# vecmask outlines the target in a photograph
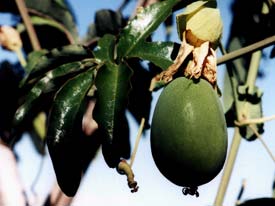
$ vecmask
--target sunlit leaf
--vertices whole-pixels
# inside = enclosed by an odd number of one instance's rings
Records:
[[[128,55],[128,58],[132,57],[136,57],[140,58],[144,60],[147,60],[153,63],[164,70],[168,68],[172,63],[173,65],[173,59],[172,61],[171,56],[174,46],[175,45],[171,42],[142,42],[136,46]]]
[[[92,53],[88,49],[81,45],[77,45],[71,44],[73,45],[69,45],[58,48],[53,49],[44,55],[40,56],[39,57],[29,70],[28,72],[20,83],[20,86],[22,86],[29,80],[36,77],[40,77],[47,72],[63,64],[68,63],[73,61],[82,60],[82,59],[92,57]]]
[[[31,69],[32,71],[36,65],[40,60],[40,58],[48,52],[47,50],[37,50],[39,51],[34,51],[30,53],[29,54],[27,57],[27,64],[25,68],[26,73],[30,73]]]
[[[46,76],[42,78],[31,87],[29,91],[26,91],[26,94],[23,102],[15,112],[14,119],[13,123],[15,127],[20,126],[24,122],[26,118],[32,120],[33,115],[36,108],[40,108],[42,106],[47,107],[47,105],[42,103],[45,95],[51,92],[57,91],[64,82],[70,78],[92,67],[93,66],[93,62],[86,61],[82,61],[70,62],[71,63],[64,64],[48,72],[47,72]]]
[[[115,36],[108,34],[106,34],[99,40],[98,45],[95,51],[93,52],[95,57],[99,62],[112,61],[114,60],[114,56],[115,42]]]
[[[99,126],[99,128],[102,132],[103,137],[102,148],[104,151],[103,153],[105,160],[110,167],[116,167],[122,155],[122,151],[121,144],[123,143],[121,139],[124,135],[125,129],[123,129],[125,122],[124,117],[127,104],[127,100],[130,87],[130,78],[132,71],[125,65],[117,65],[113,63],[107,63],[104,67],[100,68],[96,78],[95,84],[97,88],[97,99],[95,109],[95,115],[94,117]]]
[[[162,2],[153,4],[149,7],[143,8],[139,11],[134,19],[130,21],[128,25],[124,29],[121,34],[118,44],[117,52],[119,58],[127,56],[138,44],[146,39],[151,33],[155,31],[160,24],[171,14],[173,6],[179,1],[177,0],[167,0]]]
[[[80,142],[76,133],[74,134],[75,121],[82,102],[93,83],[93,70],[86,71],[66,82],[56,95],[53,104],[52,108],[49,114],[49,124],[47,134],[47,145],[59,186],[64,193],[68,196],[74,196],[79,186],[82,174],[82,166],[79,160],[82,156],[77,152],[73,152],[80,150]]]

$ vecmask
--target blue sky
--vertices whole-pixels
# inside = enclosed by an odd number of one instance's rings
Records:
[[[92,163],[73,202],[73,206],[95,205],[100,206],[114,205],[125,206],[155,205],[162,206],[172,205],[201,206],[211,205],[214,201],[222,172],[212,182],[199,187],[200,197],[188,196],[182,195],[180,187],[174,185],[164,178],[157,169],[154,163],[151,155],[149,138],[150,132],[148,131],[140,143],[133,169],[140,188],[138,192],[134,194],[131,193],[127,185],[126,177],[118,174],[114,169],[110,169],[104,162],[100,152]],[[265,196],[269,197],[273,194],[271,189],[274,176],[274,163],[268,155],[259,141],[249,142],[243,140],[241,144],[239,152],[225,199],[224,206],[233,206],[237,196],[243,179],[246,179],[247,185],[242,200]],[[90,23],[94,20],[94,15],[95,11],[101,8],[117,9],[121,1],[105,0],[98,1],[74,0],[69,0],[76,14],[80,36],[84,36]],[[29,141],[29,137],[25,136],[17,147],[18,154],[22,156],[19,166],[24,184],[26,186],[29,197],[33,197],[30,191],[30,183],[34,178],[41,162],[41,157],[37,156]],[[274,99],[274,83],[275,71],[272,67],[274,63],[274,59],[270,61],[262,61],[261,65],[266,73],[266,78],[257,80],[257,85],[264,91],[263,102],[263,112],[266,117],[275,114]],[[35,187],[35,190],[42,200],[50,189],[54,181],[54,176],[49,158],[46,157],[40,179]],[[218,6],[221,10],[221,14],[224,22],[224,33],[222,41],[224,44],[227,39],[231,19],[230,8],[230,1],[226,1],[218,0]],[[275,131],[274,122],[269,122],[265,124],[264,139],[275,155],[275,140],[274,142]],[[132,146],[134,143],[136,135],[139,127],[132,121],[129,114]],[[218,83],[222,88],[224,66],[218,66]],[[164,40],[163,34],[164,30],[161,26],[153,38],[156,40]],[[15,59],[13,55],[0,49],[0,59],[8,58]],[[176,30],[176,26],[173,29],[172,41],[179,42]],[[126,9],[125,14],[131,14],[135,4],[131,3]],[[233,134],[232,129],[228,129],[228,133],[229,147],[231,142]],[[156,92],[152,104],[153,109],[160,92]],[[1,25],[9,19],[5,17],[0,20]]]

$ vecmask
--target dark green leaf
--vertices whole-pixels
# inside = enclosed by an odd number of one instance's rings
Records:
[[[52,108],[49,114],[49,123],[47,135],[47,145],[49,150],[50,156],[52,160],[58,183],[62,191],[68,196],[74,196],[79,186],[82,173],[82,166],[80,161],[81,155],[75,151],[79,150],[80,145],[77,134],[74,134],[74,127],[76,123],[75,121],[82,102],[85,96],[92,85],[94,80],[93,76],[94,70],[89,70],[78,75],[65,83],[56,95]]]
[[[74,125],[73,130],[73,135],[75,135],[74,150],[74,155],[75,153],[78,157],[78,161],[80,162],[83,175],[86,172],[91,162],[96,156],[101,145],[101,137],[99,134],[98,130],[95,130],[92,134],[87,136],[83,130],[83,120],[84,116],[87,111],[88,106],[90,103],[90,101],[95,101],[95,98],[90,96],[87,94],[82,100],[76,116]]]
[[[164,70],[168,68],[172,63],[173,65],[173,60],[171,59],[171,55],[173,50],[174,44],[171,42],[141,42],[128,54],[128,58],[132,57],[136,57],[140,58],[144,60],[147,60],[153,63]]]
[[[130,77],[132,72],[127,66],[123,65],[118,65],[111,63],[109,63],[102,67],[99,71],[96,78],[97,96],[97,100],[95,108],[95,115],[94,117],[99,126],[99,128],[102,132],[103,140],[102,146],[106,152],[103,153],[105,159],[107,163],[110,167],[116,167],[122,155],[120,145],[122,145],[117,143],[122,141],[120,139],[123,134],[125,126],[123,126],[123,118],[125,114],[125,110],[127,105],[127,99],[130,87]],[[126,139],[130,137],[124,138]]]
[[[20,84],[21,88],[25,83],[25,82],[33,78],[37,78],[42,76],[45,73],[63,64],[74,61],[83,60],[81,59],[92,57],[92,53],[87,49],[84,47],[80,45],[68,45],[58,48],[56,48],[52,50],[44,55],[41,56],[37,61],[37,63],[32,66],[32,70],[28,73],[27,73],[23,79]]]
[[[39,59],[49,51],[45,50],[37,50],[39,51],[34,51],[28,54],[27,59],[27,64],[25,68],[26,73],[30,73],[30,71],[34,69],[35,65],[41,60]]]
[[[122,14],[118,11],[113,11],[109,9],[104,9],[97,11],[95,15],[95,23],[96,33],[98,37],[101,37],[107,34],[117,35],[125,23]]]
[[[50,92],[56,91],[68,78],[70,78],[75,75],[84,70],[88,69],[94,65],[93,62],[89,62],[89,61],[84,60],[82,61],[72,62],[65,64],[62,65],[50,71],[46,74],[46,76],[41,79],[36,83],[34,85],[28,93],[26,94],[24,103],[18,108],[15,114],[13,123],[15,127],[21,125],[28,115],[31,115],[31,117],[26,119],[28,119],[32,120],[33,114],[32,110],[36,107],[37,107],[37,104],[41,104],[41,100],[42,96]]]
[[[66,140],[66,136],[70,134],[72,130],[74,122],[74,118],[75,118],[79,108],[82,100],[85,96],[92,85],[94,77],[93,76],[93,70],[89,70],[78,75],[72,79],[66,82],[56,95],[53,104],[50,114],[49,119],[49,124],[47,137],[50,142],[54,145]]]
[[[109,34],[105,34],[99,41],[98,44],[97,49],[93,52],[96,59],[100,62],[110,61],[110,62],[114,60],[114,56],[115,40],[115,36]]]
[[[80,154],[81,152],[81,156],[80,160],[82,164],[83,173],[85,174],[91,162],[96,156],[101,145],[101,137],[99,134],[98,130],[95,130],[91,135],[87,136],[83,131],[82,123],[83,119],[83,117],[87,111],[86,111],[90,102],[91,101],[95,101],[95,97],[86,96],[83,100],[79,110],[76,118],[76,122],[77,122],[75,126],[76,129],[79,128],[77,134],[78,132],[78,138],[80,142],[81,147],[79,150]]]
[[[156,74],[150,70],[144,69],[141,63],[138,59],[129,59],[127,62],[134,72],[131,78],[131,89],[129,94],[129,98],[128,109],[135,119],[138,125],[140,124],[142,118],[145,118],[145,127],[147,130],[150,126],[149,125],[149,117],[151,108],[152,94],[153,93],[149,91],[151,80],[154,76]]]
[[[126,57],[138,44],[146,39],[151,33],[155,31],[160,24],[171,14],[173,6],[179,1],[177,0],[167,0],[162,2],[153,4],[150,6],[145,8],[138,12],[135,18],[129,22],[129,23],[122,32],[118,44],[117,52],[119,58]]]
[[[75,43],[76,41],[72,35],[64,25],[63,25],[59,22],[47,16],[42,16],[42,17],[35,15],[34,15],[30,18],[36,32],[41,48],[50,50],[54,48],[59,47],[66,45]],[[24,23],[20,23],[16,25],[16,26],[21,38],[24,43],[23,48],[26,53],[30,53],[33,49]],[[51,41],[48,40],[51,39]]]

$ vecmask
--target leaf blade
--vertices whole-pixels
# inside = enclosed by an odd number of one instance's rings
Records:
[[[172,63],[173,65],[173,60],[171,59],[171,55],[174,48],[174,43],[170,42],[143,42],[138,45],[129,53],[128,58],[135,57],[136,57],[140,58],[144,60],[148,60],[164,70],[168,68]]]
[[[125,111],[127,103],[128,92],[130,87],[130,77],[132,73],[130,69],[125,65],[117,65],[113,63],[109,63],[104,66],[100,70],[97,75],[95,82],[97,89],[97,100],[95,108],[95,112],[94,117],[99,126],[99,128],[102,132],[103,138],[102,148],[104,152],[103,154],[106,162],[110,167],[116,167],[122,155],[121,151],[119,150],[120,146],[119,141],[121,144],[120,135],[125,137],[121,128],[121,122],[125,122],[123,116],[125,116]],[[122,127],[127,129],[127,125]],[[128,137],[124,139],[128,140]]]
[[[99,40],[97,50],[93,52],[93,53],[95,57],[99,62],[103,62],[110,61],[110,62],[114,60],[114,56],[115,42],[115,36],[108,34],[106,34]]]
[[[81,158],[80,153],[74,153],[74,151],[78,151],[80,144],[78,139],[74,133],[75,120],[83,100],[93,82],[93,70],[89,70],[82,73],[68,81],[64,85],[59,91],[56,96],[49,116],[49,123],[47,135],[47,143],[50,156],[52,160],[58,183],[63,192],[68,196],[74,196],[79,186],[81,178],[82,168],[79,158]]]
[[[117,50],[118,57],[121,58],[127,56],[140,42],[145,40],[154,30],[156,30],[159,25],[171,14],[173,6],[179,1],[177,0],[167,0],[162,2],[153,4],[150,6],[145,8],[140,12],[137,15],[123,30],[118,43]]]

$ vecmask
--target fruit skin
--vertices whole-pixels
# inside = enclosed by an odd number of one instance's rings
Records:
[[[227,133],[225,119],[222,107],[217,95],[209,83],[202,79],[195,83],[195,82],[184,77],[179,77],[166,86],[160,95],[154,111],[151,129],[151,147],[153,158],[160,172],[168,179],[176,185],[190,187],[198,186],[206,183],[212,180],[221,170],[225,161],[227,150]]]

